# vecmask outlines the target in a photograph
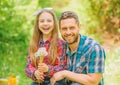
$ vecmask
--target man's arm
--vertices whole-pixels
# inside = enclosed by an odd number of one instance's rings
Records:
[[[55,82],[60,80],[66,78],[69,80],[79,83],[86,85],[98,85],[102,77],[102,73],[98,73],[84,74],[80,74],[65,70],[63,71],[62,71],[55,73],[51,79],[51,85],[54,85]]]

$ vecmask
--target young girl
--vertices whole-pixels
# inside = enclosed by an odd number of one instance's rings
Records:
[[[30,85],[50,85],[50,79],[54,73],[59,71],[65,69],[66,62],[65,51],[65,43],[61,40],[58,37],[58,27],[56,17],[53,11],[54,10],[43,8],[45,9],[43,9],[37,13],[36,18],[33,34],[29,48],[29,54],[27,58],[27,63],[25,71],[27,77],[31,78],[33,81],[34,82]],[[37,52],[39,48],[43,48],[44,47],[46,49],[47,53],[48,54],[44,56],[43,59],[42,63],[40,63],[40,59],[38,56],[36,59],[35,54]],[[63,82],[61,81],[57,81],[55,85],[63,85]]]

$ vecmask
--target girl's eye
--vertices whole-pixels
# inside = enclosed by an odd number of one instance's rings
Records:
[[[48,22],[52,22],[52,20],[47,20]]]
[[[39,20],[39,22],[44,22],[44,20]]]

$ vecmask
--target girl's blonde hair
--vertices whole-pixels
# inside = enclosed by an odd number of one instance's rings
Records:
[[[37,14],[36,19],[34,26],[34,29],[32,38],[30,44],[30,45],[29,49],[30,47],[29,51],[30,55],[30,59],[32,63],[35,67],[37,66],[36,57],[35,59],[34,54],[37,50],[39,45],[39,42],[42,37],[42,33],[39,29],[38,23],[39,21],[39,16],[44,12],[50,13],[53,17],[54,24],[54,28],[52,32],[52,39],[50,43],[50,47],[48,51],[49,61],[50,59],[50,64],[54,64],[56,59],[58,59],[57,49],[57,45],[58,33],[58,27],[57,20],[56,16],[52,10],[42,9],[44,10],[42,10]]]

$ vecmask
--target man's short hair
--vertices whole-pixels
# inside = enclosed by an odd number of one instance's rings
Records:
[[[61,21],[62,20],[70,18],[74,18],[79,25],[79,19],[76,13],[71,11],[66,11],[62,13],[59,19],[59,26]]]

